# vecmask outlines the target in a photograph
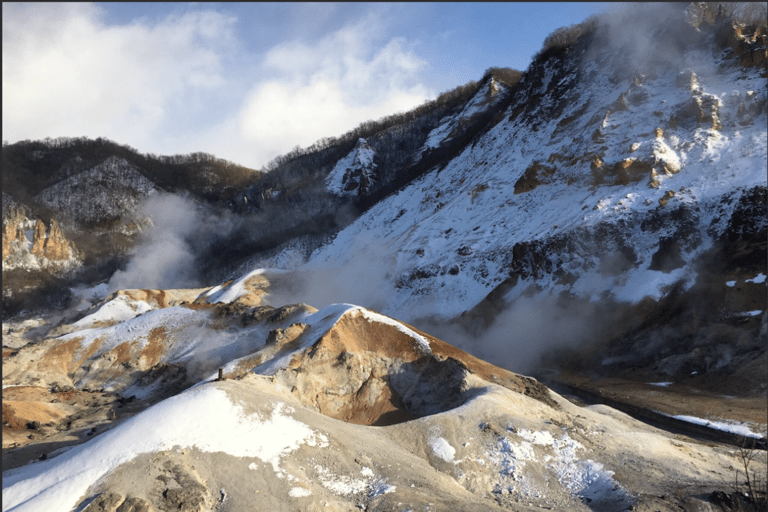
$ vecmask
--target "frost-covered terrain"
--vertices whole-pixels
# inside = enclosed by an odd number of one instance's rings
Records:
[[[521,277],[505,297],[512,300],[534,283],[552,293],[567,292],[597,300],[607,296],[618,301],[638,302],[646,297],[658,300],[668,286],[680,280],[690,287],[697,277],[692,262],[719,238],[741,196],[755,187],[766,187],[766,82],[759,68],[746,70],[711,57],[711,48],[692,48],[686,55],[687,69],[661,69],[656,77],[632,73],[622,76],[602,62],[570,60],[558,68],[543,63],[540,77],[529,71],[517,99],[503,113],[505,118],[439,171],[427,174],[375,206],[313,255],[304,269],[336,269],[343,278],[359,259],[375,262],[377,276],[388,276],[386,300],[381,309],[395,316],[411,320],[432,314],[446,320],[472,308],[517,270],[513,266],[515,244],[574,240],[549,258],[556,260],[551,271],[536,271],[527,261],[517,274]],[[677,268],[654,268],[653,255],[663,250],[666,239],[681,236]],[[679,223],[649,227],[651,219],[672,216],[673,211],[684,211],[691,234],[679,235]],[[617,239],[590,246],[585,238],[608,225],[617,226]],[[536,109],[516,115],[533,94],[544,96]],[[556,101],[566,105],[559,116],[546,115]],[[703,101],[702,115],[687,109]],[[441,134],[452,120],[432,131]],[[628,246],[632,254],[621,253]]]
[[[51,421],[36,428],[57,450],[42,453],[33,464],[17,464],[3,473],[3,511],[115,510],[120,504],[153,509],[208,510],[242,510],[252,507],[307,511],[317,504],[341,511],[357,506],[370,510],[409,510],[415,507],[442,510],[552,509],[621,511],[641,503],[664,508],[690,500],[688,488],[716,489],[737,457],[733,450],[678,438],[604,406],[578,407],[529,378],[495,367],[394,319],[357,306],[336,303],[318,311],[306,306],[276,308],[257,304],[263,282],[251,280],[246,285],[233,283],[229,302],[206,302],[224,289],[128,292],[107,297],[78,321],[64,326],[65,334],[22,349],[4,363],[4,399],[13,422],[47,414]],[[85,424],[73,397],[74,389],[103,389],[87,400],[103,405],[101,415]],[[120,412],[127,396],[150,406],[135,412]],[[188,389],[157,402],[178,384]],[[182,382],[167,380],[173,372]],[[54,389],[46,400],[39,394]],[[111,404],[99,396],[114,396]]]

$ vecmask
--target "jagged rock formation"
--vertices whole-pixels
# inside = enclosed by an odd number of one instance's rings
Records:
[[[367,195],[376,180],[376,174],[375,151],[370,147],[365,139],[361,138],[351,153],[339,161],[325,180],[330,191],[340,195],[362,196]]]
[[[40,269],[55,272],[65,273],[78,267],[82,262],[82,257],[72,241],[68,240],[62,232],[57,221],[52,219],[48,227],[40,219],[34,220],[28,219],[20,210],[16,210],[4,219],[2,254],[4,271],[20,268],[27,269]]]

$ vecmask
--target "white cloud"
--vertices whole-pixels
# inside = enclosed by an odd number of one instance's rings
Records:
[[[220,90],[227,84],[222,72],[222,61],[233,40],[232,29],[235,19],[210,11],[198,11],[168,18],[159,23],[151,24],[144,20],[121,26],[108,26],[103,23],[100,8],[84,4],[5,4],[3,19],[3,137],[10,140],[65,136],[103,136],[132,145],[143,151],[155,151],[161,146],[155,140],[179,112],[203,108],[201,97]]]
[[[297,145],[306,146],[323,137],[340,135],[363,122],[413,108],[435,94],[423,84],[420,74],[427,64],[408,49],[404,38],[387,38],[383,23],[375,13],[333,32],[312,45],[297,39],[271,48],[249,48],[235,37],[236,19],[211,10],[192,11],[157,21],[141,17],[126,25],[108,25],[103,22],[103,11],[91,4],[5,4],[3,22],[3,131],[6,141],[65,136],[103,136],[145,152],[172,154],[203,151],[256,168]],[[249,25],[246,30],[259,30],[259,25]]]
[[[256,85],[246,96],[240,120],[243,137],[253,143],[264,159],[271,159],[297,145],[308,146],[322,137],[340,135],[363,122],[413,108],[435,94],[421,82],[420,73],[426,63],[404,47],[405,41],[397,37],[381,47],[374,45],[380,37],[374,18],[370,17],[363,22],[341,29],[313,45],[295,42],[280,45],[269,51],[264,60],[264,68],[278,73],[278,77]]]

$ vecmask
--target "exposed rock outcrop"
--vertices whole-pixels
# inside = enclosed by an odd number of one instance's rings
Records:
[[[364,138],[360,138],[351,153],[337,163],[326,179],[327,186],[332,193],[345,196],[366,196],[377,180],[376,170],[378,166],[375,162],[376,156],[375,151]]]
[[[3,219],[3,270],[23,269],[28,270],[47,270],[57,273],[70,271],[82,264],[82,255],[72,242],[66,238],[56,220],[52,218],[48,227],[40,219],[30,220],[24,215],[17,211]]]

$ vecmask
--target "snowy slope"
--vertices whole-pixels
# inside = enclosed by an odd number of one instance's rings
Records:
[[[171,506],[170,495],[210,510],[222,504],[241,511],[244,507],[304,509],[317,500],[346,509],[358,502],[389,511],[399,504],[434,506],[439,510],[517,509],[523,504],[560,510],[586,510],[585,500],[604,510],[617,512],[659,493],[659,482],[648,482],[648,474],[690,478],[691,485],[710,485],[735,458],[733,452],[690,442],[649,427],[604,406],[580,408],[547,391],[546,399],[528,395],[534,380],[517,376],[456,351],[442,341],[419,334],[400,322],[357,306],[338,304],[298,317],[309,328],[264,363],[249,369],[246,376],[221,380],[205,377],[187,390],[154,405],[88,441],[51,454],[49,458],[3,473],[3,512],[97,510],[103,501],[139,500],[161,509]],[[381,363],[390,383],[418,385],[422,408],[452,393],[452,375],[431,375],[434,370],[456,364],[454,359],[432,356],[446,349],[468,366],[454,366],[462,377],[458,402],[417,418],[376,427],[346,421],[316,406],[323,390],[334,400],[358,400],[364,405],[374,385],[345,395],[326,388],[302,401],[298,386],[285,385],[284,379],[303,374],[326,379],[329,386],[354,379],[356,367],[368,356]],[[127,343],[150,325],[167,327],[211,321],[207,311],[181,311],[177,306],[149,311],[119,324],[124,327],[107,333],[112,344]],[[181,331],[172,336],[176,352],[186,357],[232,355],[221,341],[236,330],[251,338],[252,351],[264,349],[263,332],[232,325],[223,331],[208,330],[206,344]],[[649,447],[638,462],[625,460],[640,438]],[[418,374],[413,366],[427,357],[438,366]],[[401,365],[392,365],[393,352],[417,359]],[[395,330],[407,344],[395,348]],[[364,376],[368,382],[383,375],[376,371]],[[239,363],[233,359],[224,369],[227,374]],[[109,320],[108,308],[101,308],[100,319]]]
[[[416,155],[416,159],[427,150],[437,148],[448,141],[463,125],[470,122],[474,117],[494,108],[502,101],[509,92],[507,87],[491,77],[480,89],[459,113],[448,117],[442,121],[440,125],[431,131],[424,145]]]
[[[329,191],[337,195],[365,194],[376,179],[375,175],[377,166],[374,162],[375,152],[362,137],[351,152],[345,157],[339,160],[325,180]]]
[[[573,275],[570,283],[560,284],[554,275],[524,276],[507,297],[513,297],[534,282],[553,292],[564,290],[586,297],[612,296],[615,300],[636,302],[647,296],[658,299],[664,287],[684,278],[689,286],[695,277],[689,264],[666,272],[648,268],[664,237],[676,236],[678,227],[669,222],[656,229],[644,229],[644,221],[683,207],[696,232],[684,241],[681,257],[688,263],[708,248],[723,229],[738,198],[749,188],[766,186],[766,82],[758,69],[743,69],[712,57],[709,48],[696,48],[686,55],[691,69],[661,68],[654,77],[633,74],[617,77],[594,61],[543,65],[543,77],[531,85],[532,71],[527,72],[528,88],[519,93],[501,121],[439,172],[431,172],[375,206],[337,236],[333,242],[315,252],[304,269],[336,269],[341,277],[359,258],[369,257],[377,275],[387,275],[390,297],[382,311],[406,320],[429,314],[448,319],[473,307],[511,274],[514,244],[566,238],[579,230],[596,231],[607,223],[619,227],[636,256],[619,275],[599,271],[606,255],[620,250],[620,245],[595,247],[587,254],[563,253],[563,270]],[[532,93],[543,98],[530,113],[514,114],[528,105]],[[565,106],[558,115],[550,115],[558,101]]]
[[[738,466],[738,451],[662,432],[604,405],[580,407],[551,392],[542,383],[485,362],[407,323],[430,317],[449,331],[495,291],[507,302],[539,294],[540,297],[579,297],[583,302],[655,306],[675,282],[691,289],[705,269],[703,255],[718,245],[729,228],[736,237],[745,199],[765,208],[768,93],[763,68],[740,67],[710,42],[687,49],[682,68],[662,61],[641,70],[616,64],[622,57],[577,46],[535,61],[518,87],[508,89],[490,79],[463,110],[433,129],[412,160],[438,153],[474,119],[492,119],[486,130],[450,159],[385,198],[298,264],[308,250],[301,238],[269,258],[279,268],[251,268],[235,279],[201,290],[121,290],[87,310],[90,294],[103,297],[104,287],[81,290],[77,314],[33,342],[4,349],[3,388],[29,394],[8,405],[4,418],[30,411],[64,411],[53,422],[8,427],[46,457],[3,473],[3,511],[108,509],[107,500],[159,509],[183,508],[170,497],[188,500],[189,509],[244,510],[626,510],[635,506],[656,510],[698,506],[711,490],[722,489]],[[548,313],[531,310],[503,326],[502,345],[489,344],[482,352],[498,357],[507,369],[540,351],[539,341],[550,336]],[[767,270],[750,268],[726,277],[711,270],[715,288],[745,307],[728,314],[757,333],[768,316],[762,308]],[[363,138],[350,154],[338,161],[323,185],[334,195],[361,196],[376,178],[376,154]],[[723,322],[707,334],[725,361],[765,354],[764,343],[753,350],[751,339]],[[762,439],[766,426],[703,411],[672,417]],[[641,370],[662,373],[670,369],[670,380],[654,377],[653,386],[679,386],[697,374],[666,363]],[[86,401],[99,415],[83,419],[72,397]],[[602,359],[602,366],[624,357],[640,357],[623,344],[621,353]],[[630,339],[651,352],[667,340]],[[747,216],[746,226],[759,232],[766,220]],[[573,322],[556,326],[575,339]],[[115,410],[133,400],[146,409]],[[135,175],[123,184],[146,191]],[[532,327],[546,332],[542,339],[529,335]],[[114,174],[122,164],[112,160],[107,171]],[[526,344],[508,344],[513,334]],[[592,370],[601,366],[601,358],[592,358]]]

